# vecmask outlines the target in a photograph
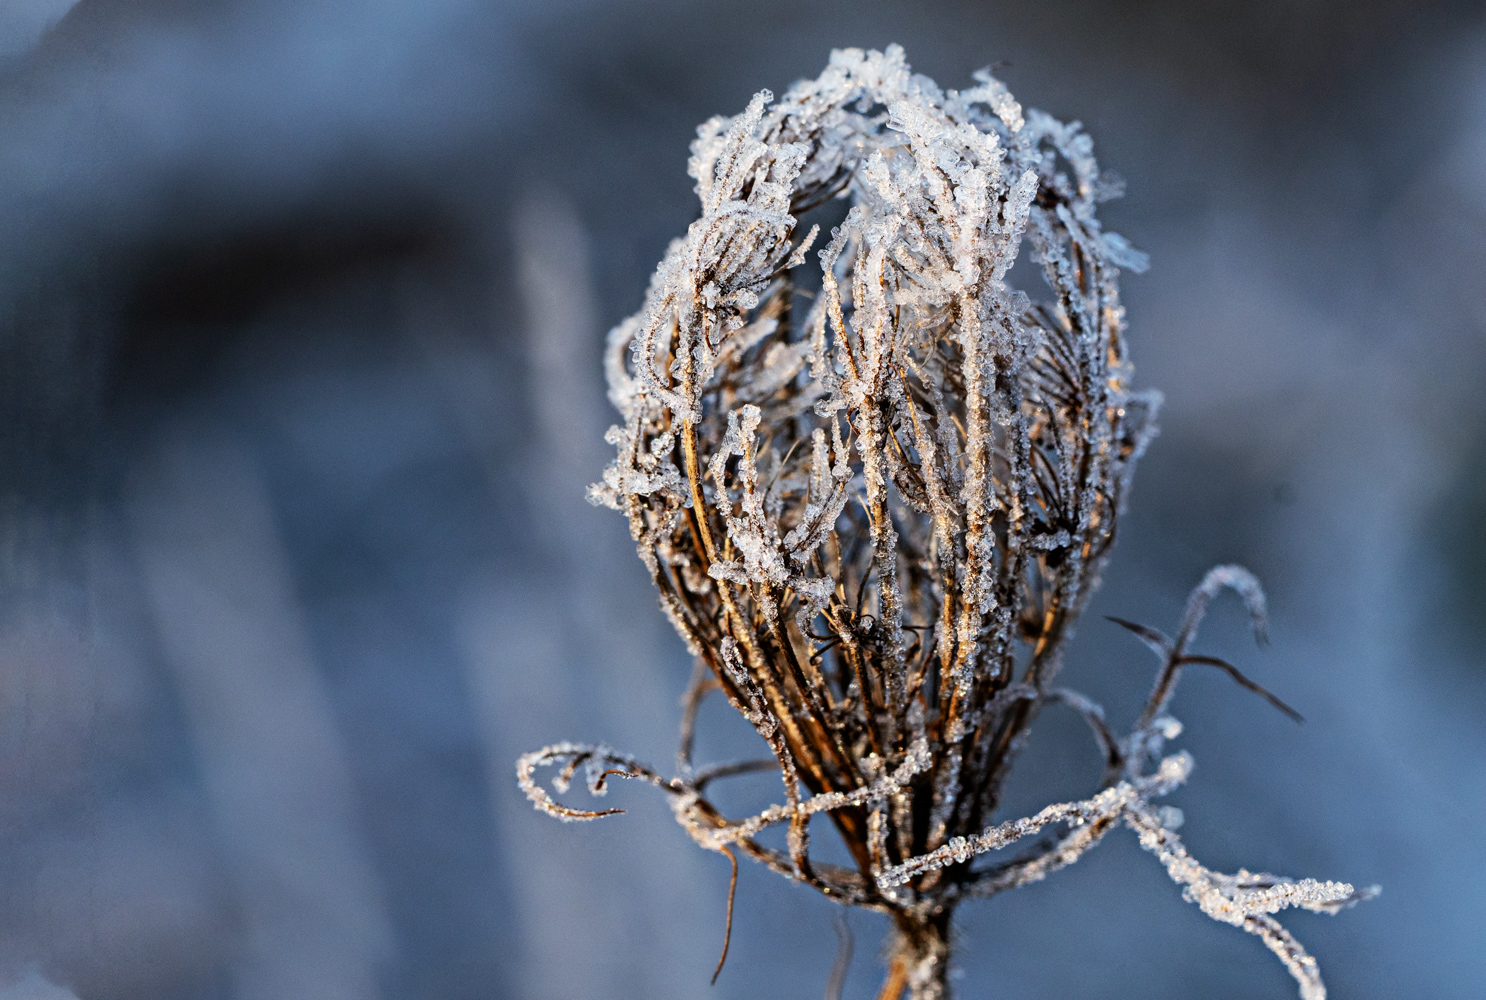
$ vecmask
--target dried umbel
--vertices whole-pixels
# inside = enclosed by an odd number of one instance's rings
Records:
[[[521,759],[521,784],[537,807],[566,820],[610,815],[560,806],[533,778],[537,765],[560,764],[559,791],[582,766],[594,795],[615,775],[649,781],[670,794],[677,818],[701,846],[736,858],[734,848],[840,902],[890,913],[895,931],[883,996],[944,997],[950,918],[957,903],[1031,882],[1075,860],[1115,825],[1128,825],[1207,914],[1258,934],[1290,967],[1307,999],[1325,995],[1313,960],[1270,915],[1286,905],[1331,911],[1361,898],[1350,885],[1213,873],[1190,859],[1173,831],[1177,811],[1149,804],[1186,778],[1191,758],[1161,752],[1181,726],[1164,711],[1183,665],[1216,664],[1259,691],[1230,665],[1186,651],[1207,603],[1225,584],[1238,590],[1262,625],[1263,595],[1245,570],[1220,566],[1198,587],[1177,639],[1129,624],[1164,660],[1155,693],[1130,735],[1117,739],[1089,699],[1053,685],[1068,640],[1110,548],[1134,467],[1152,433],[1157,396],[1132,391],[1118,293],[1119,268],[1142,270],[1146,258],[1097,222],[1096,205],[1120,194],[1120,184],[1100,172],[1085,133],[1018,104],[987,72],[967,91],[943,90],[887,52],[837,51],[820,79],[798,83],[776,104],[762,91],[741,115],[701,125],[690,163],[702,214],[659,264],[643,309],[611,332],[607,365],[611,399],[625,420],[607,436],[619,453],[590,498],[624,512],[666,612],[699,664],[686,698],[677,773],[670,779],[608,748],[560,743]],[[1042,706],[1068,704],[1088,719],[1107,769],[1094,797],[988,828],[1006,774]],[[697,705],[719,691],[768,744],[770,760],[699,768],[691,757]],[[705,796],[710,782],[765,767],[782,773],[784,803],[742,821],[726,817]],[[835,198],[851,207],[821,251],[818,293],[801,286],[818,229],[800,234],[798,217]],[[826,865],[810,857],[810,819],[822,813],[836,829],[855,867]],[[975,858],[1054,825],[1065,830],[1012,861],[977,867]],[[1051,297],[1041,302],[1006,281],[1021,252],[1041,273]],[[760,830],[787,824],[786,850],[760,843]]]

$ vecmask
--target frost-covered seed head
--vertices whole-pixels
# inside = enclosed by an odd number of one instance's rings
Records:
[[[594,794],[611,774],[649,781],[670,793],[677,818],[703,848],[745,854],[844,903],[888,911],[896,920],[895,975],[917,1000],[943,997],[949,914],[960,901],[1037,881],[1074,860],[1123,821],[1208,914],[1260,935],[1286,962],[1309,998],[1324,995],[1313,961],[1269,915],[1287,905],[1330,910],[1362,897],[1345,884],[1219,876],[1190,859],[1176,835],[1181,810],[1149,804],[1187,779],[1191,757],[1160,754],[1182,727],[1164,712],[1183,664],[1209,662],[1293,713],[1221,660],[1185,654],[1208,602],[1225,586],[1241,593],[1262,635],[1264,595],[1247,570],[1219,566],[1195,590],[1177,640],[1124,621],[1164,659],[1156,689],[1133,732],[1116,739],[1097,704],[1050,683],[1112,543],[1134,468],[1153,432],[1158,395],[1133,391],[1117,279],[1147,258],[1100,224],[1096,206],[1122,192],[1121,182],[1100,170],[1085,132],[1021,105],[986,71],[959,93],[912,73],[895,45],[885,51],[837,50],[819,79],[798,82],[778,101],[762,90],[739,116],[704,122],[690,152],[701,214],[658,264],[642,309],[610,332],[605,364],[611,400],[624,419],[605,436],[618,452],[589,499],[624,512],[665,611],[700,664],[685,703],[678,777],[669,780],[605,748],[561,743],[521,758],[519,781],[536,806],[566,820],[608,815],[561,807],[532,778],[537,765],[585,766]],[[1107,771],[1097,795],[990,827],[1003,781],[1041,706],[1064,703],[1088,720]],[[759,762],[696,769],[690,759],[698,703],[716,689],[757,730],[782,778],[786,802],[740,822],[727,819],[703,796],[709,780],[759,770]],[[810,817],[827,814],[853,860],[848,868],[810,858]],[[976,868],[976,859],[1058,823],[1069,832],[1016,861]],[[1024,254],[1037,287],[1015,287],[1008,278]],[[789,825],[782,851],[757,839],[773,823]]]
[[[1056,672],[1064,640],[1091,590],[1111,540],[1134,463],[1150,436],[1155,397],[1131,392],[1117,282],[1120,267],[1144,268],[1144,258],[1098,224],[1095,206],[1118,189],[1100,174],[1088,136],[1037,111],[1027,112],[986,72],[965,92],[944,91],[887,52],[837,51],[820,79],[798,83],[776,104],[762,91],[736,119],[714,118],[699,128],[690,163],[702,214],[659,264],[643,309],[610,335],[610,394],[626,421],[608,434],[619,453],[590,497],[625,512],[672,620],[750,721],[760,714],[731,662],[745,663],[810,790],[849,790],[867,781],[862,762],[871,753],[896,763],[916,736],[929,739],[936,765],[920,779],[933,787],[932,805],[913,804],[934,812],[922,845],[904,830],[862,850],[869,869],[978,825],[990,809],[1028,701],[994,701],[1013,681],[1019,656],[1036,691]],[[804,276],[816,227],[802,234],[801,215],[835,200],[850,206],[820,253],[820,292]],[[1047,285],[1036,298],[1006,282],[1013,263],[1026,252]]]

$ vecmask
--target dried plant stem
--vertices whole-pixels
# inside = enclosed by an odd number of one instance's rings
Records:
[[[948,995],[950,913],[946,911],[932,918],[899,917],[895,921],[889,944],[888,975],[878,998],[900,997],[906,988],[915,1000],[941,1000]]]
[[[730,848],[725,845],[719,849],[730,859],[731,871],[728,892],[723,946],[715,969],[711,978],[711,983],[715,984],[725,964],[730,946],[734,909],[734,905],[738,875],[738,864],[736,856]]]
[[[876,1000],[900,1000],[908,981],[907,972],[910,960],[903,955],[894,953],[888,961],[888,970],[886,978]]]

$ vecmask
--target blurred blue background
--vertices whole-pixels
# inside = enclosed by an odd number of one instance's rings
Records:
[[[1105,218],[1153,258],[1152,271],[1124,283],[1139,384],[1166,392],[1163,431],[1141,469],[1120,544],[1064,676],[1129,724],[1154,664],[1104,613],[1171,628],[1187,591],[1213,562],[1248,564],[1270,588],[1273,644],[1254,650],[1237,609],[1220,603],[1201,640],[1304,712],[1300,728],[1215,674],[1191,676],[1174,704],[1199,768],[1179,794],[1188,845],[1209,865],[1384,884],[1384,896],[1340,917],[1287,916],[1339,998],[1477,998],[1486,976],[1486,313],[1486,19],[1478,6],[1378,0],[748,3],[421,0],[4,0],[0,5],[0,998],[7,1000],[445,1000],[515,998],[821,997],[837,949],[833,904],[760,870],[743,870],[729,966],[710,990],[728,881],[726,861],[695,849],[653,793],[615,790],[625,817],[565,826],[531,812],[512,780],[516,755],[557,739],[604,740],[666,768],[689,662],[656,607],[621,518],[582,501],[608,456],[598,348],[606,328],[637,307],[653,264],[695,213],[684,157],[696,123],[821,70],[832,46],[903,44],[914,67],[953,87],[990,63],[1023,102],[1087,124],[1103,162],[1130,182]],[[1293,983],[1257,940],[1204,918],[1124,832],[1049,881],[962,911],[956,988],[963,997],[1293,997]],[[1047,712],[1011,782],[1005,816],[1088,791],[1100,770],[1078,720]],[[881,920],[857,912],[847,998],[876,995]],[[702,751],[731,755],[744,738],[720,709]],[[740,785],[738,809],[767,801],[774,788]]]

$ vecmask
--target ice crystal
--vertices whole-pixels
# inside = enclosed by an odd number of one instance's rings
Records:
[[[1247,570],[1218,566],[1195,589],[1176,638],[1123,621],[1163,659],[1155,689],[1131,733],[1118,738],[1089,698],[1051,683],[1112,542],[1135,465],[1152,436],[1158,395],[1132,389],[1118,289],[1119,269],[1144,270],[1147,257],[1101,226],[1095,208],[1122,188],[1099,168],[1087,133],[1020,104],[986,71],[966,91],[943,90],[887,51],[836,50],[820,78],[795,84],[779,101],[763,90],[740,115],[702,124],[689,161],[701,214],[658,265],[642,309],[611,332],[606,359],[610,398],[624,420],[606,436],[618,453],[589,498],[623,512],[667,614],[698,661],[685,709],[675,778],[602,746],[559,743],[521,758],[519,782],[536,807],[566,821],[612,815],[561,806],[534,778],[537,766],[559,765],[558,791],[583,767],[590,793],[603,795],[609,776],[646,780],[670,794],[676,817],[700,846],[733,856],[734,848],[840,902],[890,913],[896,929],[885,996],[944,997],[950,915],[959,902],[1036,881],[1074,861],[1118,824],[1130,827],[1205,914],[1257,934],[1286,963],[1308,1000],[1325,995],[1314,961],[1271,916],[1286,905],[1330,912],[1366,896],[1346,884],[1213,873],[1190,858],[1176,834],[1181,810],[1150,804],[1186,779],[1192,758],[1162,753],[1182,728],[1167,712],[1179,673],[1187,665],[1217,666],[1288,713],[1294,711],[1224,661],[1188,652],[1208,602],[1226,586],[1240,593],[1263,638],[1264,594]],[[991,826],[1003,780],[1042,706],[1064,704],[1087,719],[1106,771],[1094,796]],[[773,760],[697,768],[690,759],[697,706],[718,690],[766,742]],[[781,773],[785,802],[749,818],[729,819],[705,797],[709,782],[767,767]],[[822,288],[813,296],[798,282],[820,232],[801,233],[800,216],[838,198],[850,207],[818,252]],[[855,863],[847,869],[811,859],[808,821],[826,814]],[[1055,825],[1067,831],[1013,861],[977,868],[976,859]],[[1006,280],[1020,252],[1041,272],[1051,297],[1041,301]],[[787,823],[787,851],[759,843],[760,830]]]

